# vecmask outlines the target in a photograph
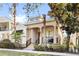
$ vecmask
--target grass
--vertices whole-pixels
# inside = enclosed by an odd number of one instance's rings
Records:
[[[45,54],[40,54],[32,53],[20,52],[10,51],[6,51],[0,50],[0,56],[49,56]]]

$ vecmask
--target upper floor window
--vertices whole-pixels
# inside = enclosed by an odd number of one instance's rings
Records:
[[[52,38],[48,38],[48,43],[50,43],[50,44],[54,42],[54,39]]]
[[[3,31],[8,30],[7,26],[0,26],[0,31]]]

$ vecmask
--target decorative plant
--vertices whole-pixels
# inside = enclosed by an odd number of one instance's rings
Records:
[[[20,32],[15,32],[17,33],[13,32],[12,35],[13,35],[13,39],[15,39],[15,44],[16,42],[19,43],[21,42],[21,35],[24,33]]]

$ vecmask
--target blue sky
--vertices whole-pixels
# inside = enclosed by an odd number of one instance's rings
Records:
[[[24,7],[24,3],[19,3],[21,4],[17,4],[17,15],[16,16],[17,22],[22,22],[23,24],[26,20],[27,21],[23,8]],[[9,10],[9,6],[10,8],[12,4],[8,3],[10,4],[5,3],[7,4],[3,4],[2,8],[1,6],[0,9],[0,16],[1,16],[5,17],[3,16],[8,17],[10,18],[11,16],[9,15],[11,15]],[[40,15],[45,14],[47,14],[50,9],[48,5],[46,4],[44,4],[40,6],[38,10],[39,10]],[[32,16],[38,16],[38,14],[35,10],[35,12],[30,13],[30,16],[34,17]]]

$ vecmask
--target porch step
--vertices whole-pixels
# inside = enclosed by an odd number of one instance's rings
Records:
[[[24,50],[29,50],[33,51],[34,50],[34,46],[35,45],[31,44],[29,46],[23,49]]]

